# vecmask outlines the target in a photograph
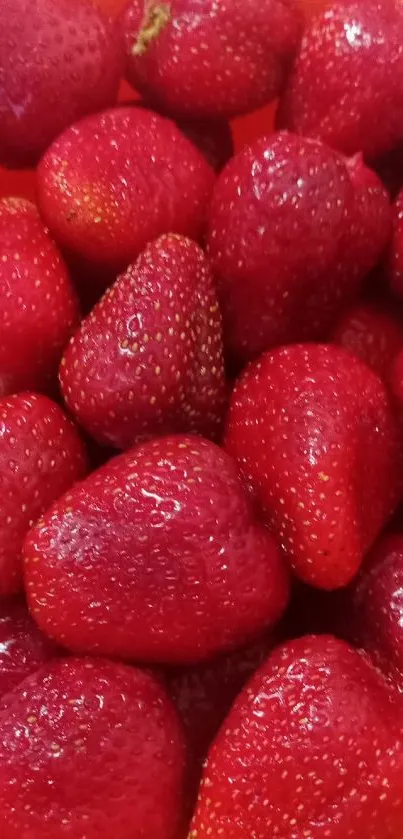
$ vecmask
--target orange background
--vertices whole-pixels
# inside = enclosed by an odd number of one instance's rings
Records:
[[[239,119],[234,122],[234,133],[236,145],[241,146],[257,135],[272,130],[274,108],[270,106],[255,113],[245,118]],[[24,195],[30,198],[34,198],[35,186],[34,172],[20,172],[6,171],[0,168],[0,195]],[[110,13],[118,13],[128,0],[95,0],[99,6]],[[325,6],[329,0],[301,0],[307,13],[311,14],[316,10]],[[122,84],[122,96],[128,93],[127,85]]]

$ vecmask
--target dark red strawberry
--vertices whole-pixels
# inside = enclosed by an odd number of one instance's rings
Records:
[[[78,302],[63,261],[33,205],[22,198],[7,198],[0,201],[0,397],[20,390],[30,389],[47,391],[55,386],[57,376],[57,370],[63,350],[79,322]]]
[[[272,537],[256,520],[237,474],[236,464],[220,448],[200,438],[177,436],[149,442],[112,460],[58,501],[31,532],[25,546],[25,578],[31,610],[40,626],[51,636],[77,652],[89,651],[149,662],[195,663],[247,643],[276,621],[284,609],[288,596],[288,580],[284,565]]]
[[[378,299],[359,302],[355,303],[343,316],[330,336],[333,341],[363,360],[381,376],[385,379],[389,377],[394,360],[403,347],[403,313],[390,300],[384,301]]]
[[[393,218],[393,234],[388,263],[388,273],[390,285],[393,291],[399,298],[403,298],[403,189],[399,194],[394,205]]]
[[[167,235],[148,246],[136,264],[120,277],[82,324],[63,357],[60,380],[63,394],[68,406],[88,432],[101,442],[119,448],[125,448],[144,437],[179,432],[196,432],[217,438],[221,428],[226,401],[226,388],[224,378],[221,320],[211,272],[202,250],[190,240],[174,235]]]
[[[364,655],[330,636],[309,636],[278,648],[258,671],[236,702],[208,757],[190,837],[194,839],[223,836],[227,839],[276,836],[282,839],[355,839],[366,836],[372,839],[400,839],[403,821],[403,749],[402,700]]]
[[[302,340],[324,338],[342,309],[354,298],[366,273],[377,263],[389,237],[391,220],[387,194],[377,177],[365,167],[360,158],[348,161],[322,144],[283,132],[259,139],[236,156],[222,172],[215,187],[209,223],[208,250],[218,281],[218,288],[223,312],[225,340],[229,356],[238,363],[243,363],[275,345]]]
[[[20,590],[22,584],[21,573],[21,551],[23,542],[28,530],[53,501],[70,488],[74,482],[84,476],[87,464],[84,446],[74,426],[59,407],[46,397],[28,393],[13,395],[0,400],[0,487],[2,500],[0,518],[0,596],[12,594]]]
[[[300,36],[302,20],[297,3],[293,0],[210,0],[195,4],[193,0],[170,0],[166,2],[143,0],[129,0],[122,18],[127,60],[127,77],[134,87],[156,105],[169,113],[203,119],[234,116],[254,109],[275,98],[281,88]]]
[[[60,839],[65,836],[71,839],[142,839],[177,839],[182,817],[185,759],[183,735],[174,707],[156,678],[140,670],[104,661],[70,659],[49,664],[27,679],[3,700],[0,707],[0,832],[2,839]]]
[[[200,150],[213,168],[219,172],[234,154],[234,145],[232,132],[230,123],[226,120],[216,120],[212,122],[208,122],[200,120],[196,121],[185,120],[181,119],[179,123],[179,127]]]
[[[265,515],[266,520],[281,543],[293,568],[301,579],[320,588],[333,589],[347,584],[356,573],[365,554],[397,506],[402,494],[402,446],[398,423],[382,380],[360,360],[335,345],[292,345],[269,353],[247,368],[234,390],[230,407],[226,444],[228,452],[235,456]]]
[[[57,240],[64,246],[93,265],[114,271],[124,270],[138,255],[148,242],[161,234],[172,232],[199,238],[203,230],[215,174],[202,155],[173,122],[142,108],[121,107],[88,117],[62,134],[47,151],[38,168],[38,199],[41,210]]]
[[[0,18],[2,22],[0,33],[0,161],[7,164],[24,165],[34,163],[55,137],[70,124],[86,114],[111,106],[116,99],[123,66],[121,38],[118,26],[105,19],[90,0],[0,0]]]
[[[403,141],[403,62],[402,43],[403,9],[400,0],[335,0],[322,11],[318,12],[307,25],[280,108],[279,124],[284,128],[322,140],[348,154],[362,151],[368,160],[392,149]]]
[[[36,671],[46,662],[56,656],[57,648],[39,629],[31,617],[23,600],[14,598],[0,601],[0,698],[14,688],[28,676]]]

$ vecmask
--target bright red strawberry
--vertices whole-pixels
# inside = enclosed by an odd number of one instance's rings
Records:
[[[247,643],[277,620],[288,602],[288,578],[282,559],[270,534],[257,522],[237,474],[236,464],[220,448],[200,438],[176,436],[152,441],[118,457],[94,473],[57,502],[31,532],[25,546],[25,577],[31,610],[40,626],[51,636],[77,652],[89,651],[149,662],[195,663]]]
[[[38,168],[38,199],[41,210],[57,240],[74,253],[92,263],[114,271],[124,270],[138,255],[149,241],[164,233],[174,232],[198,239],[203,230],[215,174],[202,155],[173,122],[142,108],[121,107],[88,117],[62,134],[47,151]]]
[[[206,765],[190,839],[224,836],[228,839],[277,836],[282,839],[357,839],[364,836],[374,839],[401,839],[403,823],[403,748],[402,699],[362,654],[330,636],[309,636],[279,647],[260,669],[236,702],[211,751]]]
[[[399,194],[394,205],[393,220],[393,234],[389,256],[388,265],[388,272],[389,282],[393,292],[400,298],[403,298],[403,189]]]
[[[237,459],[244,477],[252,488],[270,526],[282,545],[292,566],[300,578],[320,588],[333,589],[347,584],[356,573],[365,554],[398,504],[402,494],[402,447],[399,425],[383,383],[363,362],[335,345],[292,345],[269,353],[248,367],[235,387],[230,408],[226,444],[227,450]]]
[[[99,442],[123,449],[145,437],[178,432],[195,432],[216,438],[220,433],[226,402],[226,389],[224,375],[221,319],[211,271],[201,248],[190,240],[176,235],[165,235],[147,247],[135,265],[116,281],[82,324],[63,357],[60,378],[62,391],[67,404],[78,420]]]
[[[361,151],[369,160],[393,148],[403,140],[403,60],[402,43],[403,9],[400,0],[336,0],[308,22],[280,108],[279,123],[281,127],[323,140],[347,154],[352,154]]]
[[[237,363],[243,363],[275,345],[302,340],[324,338],[341,310],[355,295],[365,274],[376,264],[388,240],[391,221],[387,194],[377,177],[365,167],[359,157],[349,162],[323,144],[283,132],[259,139],[236,156],[221,173],[214,191],[209,224],[208,251],[217,279],[224,321],[224,332],[228,353]]]
[[[55,385],[58,367],[63,350],[79,322],[79,311],[78,302],[63,261],[33,205],[22,198],[7,198],[0,201],[0,396],[26,389],[49,391]]]
[[[86,458],[84,446],[74,426],[59,407],[46,397],[27,393],[9,396],[0,400],[0,487],[2,500],[0,518],[0,596],[12,594],[20,590],[22,584],[21,573],[21,551],[23,542],[28,530],[53,501],[69,489],[74,482],[83,477],[86,471]]]
[[[14,688],[25,678],[37,670],[46,662],[56,656],[57,648],[39,629],[31,617],[23,600],[14,598],[0,601],[0,698]]]
[[[142,839],[177,839],[182,816],[185,758],[183,735],[175,710],[158,681],[152,676],[140,670],[100,660],[70,659],[49,664],[27,679],[4,699],[0,707],[0,834],[3,839],[58,839],[65,836],[71,839]]]
[[[0,18],[2,22],[0,33],[0,162],[18,166],[34,163],[55,137],[70,124],[86,114],[111,106],[116,99],[123,66],[120,29],[103,17],[90,0],[0,0]]]
[[[193,0],[170,0],[166,3],[155,0],[130,0],[122,17],[127,59],[127,76],[132,85],[157,106],[172,114],[204,119],[233,116],[250,111],[275,98],[281,87],[297,45],[301,29],[301,16],[295,0],[210,0],[195,4]]]
[[[343,315],[332,334],[330,339],[363,360],[383,378],[389,377],[394,360],[403,347],[403,315],[392,301],[370,300],[356,303]]]

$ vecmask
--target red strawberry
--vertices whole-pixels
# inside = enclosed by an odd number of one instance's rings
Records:
[[[182,815],[185,754],[182,732],[174,708],[157,680],[140,670],[104,661],[70,659],[51,663],[27,679],[3,700],[0,709],[0,832],[2,839],[58,839],[65,836],[71,839],[135,839],[177,839]]]
[[[97,266],[114,271],[124,270],[136,257],[149,241],[163,233],[174,232],[198,238],[202,232],[214,179],[213,171],[202,155],[172,122],[142,108],[122,107],[89,117],[69,129],[56,140],[46,153],[38,168],[38,199],[40,208],[52,231],[61,244]]]
[[[322,144],[283,132],[259,139],[232,159],[218,179],[213,196],[208,239],[209,254],[217,278],[223,313],[226,344],[230,356],[239,363],[245,362],[277,344],[325,337],[340,311],[355,296],[363,277],[377,262],[386,244],[390,231],[390,211],[387,195],[376,176],[365,167],[359,157],[348,163],[338,154]]]
[[[119,28],[103,17],[90,0],[0,0],[0,18],[2,22],[0,33],[0,161],[7,164],[24,165],[35,162],[55,137],[70,124],[86,114],[112,105],[116,99],[123,66]]]
[[[254,518],[251,506],[243,491],[234,462],[218,447],[200,438],[177,436],[149,442],[112,460],[58,501],[32,530],[25,545],[25,576],[30,606],[41,628],[76,652],[90,651],[149,662],[195,663],[244,644],[275,622],[286,605],[288,590],[287,573],[272,537]]]
[[[330,345],[293,345],[267,354],[249,366],[235,387],[230,408],[226,444],[228,452],[236,457],[246,479],[252,487],[268,523],[281,542],[291,564],[300,578],[320,588],[333,589],[347,584],[356,573],[365,554],[396,507],[402,495],[402,446],[398,423],[382,381],[361,361],[338,347]]]
[[[394,205],[393,222],[393,236],[390,251],[388,265],[388,274],[391,288],[393,292],[401,298],[403,298],[403,189],[399,194]]]
[[[172,114],[204,119],[227,117],[250,111],[275,98],[279,91],[297,45],[302,23],[297,3],[293,0],[211,0],[195,4],[193,0],[172,0],[168,3],[160,3],[153,0],[130,0],[122,17],[127,59],[127,76],[132,85],[159,107]]]
[[[2,501],[0,519],[0,595],[8,595],[20,590],[22,581],[20,563],[22,544],[28,530],[53,501],[69,489],[74,482],[84,476],[86,469],[86,457],[84,447],[74,426],[59,407],[46,397],[28,393],[15,395],[0,400],[0,484]]]
[[[236,702],[210,753],[206,766],[190,839],[224,836],[228,839],[277,836],[282,839],[357,839],[364,836],[374,839],[401,839],[403,819],[403,735],[401,698],[363,655],[330,636],[309,636],[278,648],[260,669]]]
[[[402,313],[396,310],[396,305],[388,301],[378,300],[372,300],[355,303],[343,316],[332,333],[332,340],[363,360],[383,378],[388,378],[394,361],[399,352],[403,349],[403,318]]]
[[[57,371],[62,352],[79,321],[78,302],[69,278],[66,267],[33,205],[22,198],[9,198],[0,200],[0,240],[1,244],[0,267],[0,396],[24,389],[49,390],[56,379]]]
[[[25,604],[22,600],[14,598],[9,600],[3,600],[0,604],[0,697],[2,697],[16,686],[29,675],[39,669],[43,664],[56,655],[57,648],[39,629],[29,614]]]
[[[403,12],[400,0],[335,0],[327,8],[315,15],[307,25],[280,108],[279,125],[290,130],[320,139],[348,154],[361,151],[370,159],[390,150],[403,140],[403,55],[401,47],[402,40]]]
[[[143,437],[184,431],[195,432],[216,437],[221,427],[226,400],[222,349],[221,320],[210,269],[201,249],[191,241],[175,235],[162,237],[147,247],[141,257],[111,288],[82,324],[63,357],[61,369],[61,387],[66,402],[81,424],[100,442],[125,449]]]

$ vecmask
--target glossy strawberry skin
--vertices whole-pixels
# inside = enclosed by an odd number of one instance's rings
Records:
[[[274,346],[297,341],[324,339],[342,310],[357,294],[363,277],[379,260],[390,234],[391,218],[387,193],[376,176],[365,167],[359,158],[349,162],[323,144],[282,132],[257,140],[233,158],[218,178],[213,194],[208,233],[208,254],[216,275],[223,317],[225,341],[229,357],[240,365]]]
[[[279,123],[281,127],[323,140],[348,155],[361,151],[367,159],[372,159],[392,149],[403,140],[403,59],[401,48],[403,13],[399,0],[338,0],[312,18],[305,30],[293,69],[280,106]]]
[[[403,348],[403,319],[400,312],[396,310],[395,302],[378,300],[358,302],[348,309],[338,323],[331,336],[332,341],[360,358],[380,376],[385,379],[389,377],[394,361],[399,353]]]
[[[177,839],[181,819],[185,756],[182,730],[173,706],[158,682],[150,674],[119,664],[88,659],[70,659],[49,664],[24,682],[4,699],[0,707],[0,788],[0,828],[3,839],[59,839],[65,836],[73,839],[106,839],[113,835],[122,839],[139,839],[146,835],[152,839]]]
[[[39,629],[28,612],[25,602],[17,597],[0,601],[0,697],[6,695],[28,676],[57,655],[57,647]]]
[[[2,499],[0,522],[0,594],[4,596],[18,592],[22,587],[21,564],[22,545],[27,532],[49,505],[70,488],[74,482],[85,475],[87,467],[85,448],[74,425],[58,406],[46,397],[35,394],[28,393],[13,395],[0,400],[0,484]]]
[[[249,642],[278,619],[288,600],[288,577],[273,538],[256,521],[237,474],[236,465],[220,448],[200,438],[177,436],[151,441],[112,460],[56,503],[30,532],[25,545],[25,577],[30,607],[39,625],[51,636],[76,652],[95,652],[139,661],[178,664],[196,663]]]
[[[282,545],[294,570],[301,579],[320,588],[333,589],[347,584],[357,572],[364,556],[398,504],[402,493],[402,447],[398,421],[385,387],[379,377],[357,358],[333,345],[294,345],[268,353],[247,368],[234,389],[230,406],[225,447],[237,460],[247,483],[251,486],[267,522]]]
[[[175,115],[202,119],[229,118],[252,110],[275,98],[280,89],[297,44],[301,29],[301,16],[296,2],[289,0],[223,0],[218,4],[211,0],[207,0],[196,8],[191,0],[171,0],[169,4],[149,3],[144,0],[130,0],[122,16],[122,25],[126,48],[126,74],[132,85],[165,112]]]
[[[41,211],[58,241],[72,252],[103,272],[107,270],[119,272],[134,260],[149,241],[164,233],[178,233],[198,239],[203,231],[214,178],[213,171],[203,156],[172,122],[143,108],[121,107],[85,118],[65,132],[49,147],[38,168],[38,200]]]
[[[170,235],[162,237],[147,247],[139,259],[111,288],[83,322],[63,357],[60,373],[61,388],[67,405],[87,431],[100,442],[119,448],[126,448],[143,438],[177,432],[197,432],[216,439],[219,435],[226,403],[221,320],[212,274],[201,248],[190,240]]]
[[[347,645],[329,636],[308,636],[278,648],[260,669],[237,700],[208,757],[190,838],[204,839],[211,835],[225,835],[225,839],[242,839],[246,836],[279,835],[283,839],[298,839],[303,836],[313,839],[370,836],[374,839],[400,839],[403,816],[402,700],[364,656]]]
[[[118,27],[105,19],[89,0],[11,0],[0,0],[1,31],[0,36],[0,162],[17,166],[34,164],[53,139],[70,124],[86,114],[111,106],[116,100],[122,69],[120,34]]]
[[[5,198],[0,201],[0,238],[1,242],[0,279],[0,396],[23,390],[32,389],[47,392],[55,386],[58,367],[63,350],[79,322],[79,310],[78,301],[63,260],[42,222],[34,205],[22,198]]]

